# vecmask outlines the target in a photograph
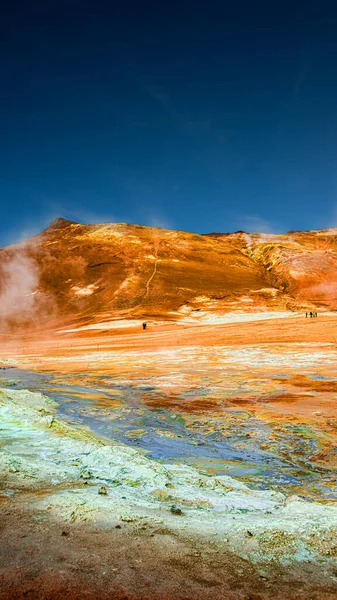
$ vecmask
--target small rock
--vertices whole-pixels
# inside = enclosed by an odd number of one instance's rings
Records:
[[[9,472],[12,473],[16,473],[20,470],[14,465],[11,465],[9,468]]]
[[[170,509],[171,513],[175,515],[183,515],[183,514],[182,510],[174,505],[172,505]]]
[[[93,476],[90,470],[86,468],[82,468],[80,474],[80,478],[83,479],[91,479]]]
[[[248,530],[247,529],[246,535],[249,537],[253,537],[253,533]]]
[[[65,531],[62,531],[61,536],[66,537],[70,534],[69,533]]]
[[[98,494],[101,495],[107,495],[107,490],[105,486],[103,486],[98,490]]]
[[[120,524],[116,524],[115,528],[117,529],[121,529],[121,525]]]
[[[129,523],[132,522],[136,521],[134,520],[136,519],[128,515],[122,515],[120,518],[121,521]]]

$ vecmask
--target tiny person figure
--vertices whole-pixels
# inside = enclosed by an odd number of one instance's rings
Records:
[[[305,314],[305,315],[307,319],[308,314],[307,311]]]
[[[142,325],[143,330],[145,330],[147,325],[148,324],[144,323]]]
[[[311,310],[310,312],[310,316],[312,319],[313,315],[313,313]]]

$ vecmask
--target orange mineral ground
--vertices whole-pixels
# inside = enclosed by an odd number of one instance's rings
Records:
[[[282,235],[237,233],[201,235],[126,224],[82,225],[58,219],[39,235],[0,251],[0,410],[2,417],[0,465],[3,488],[0,499],[6,518],[2,533],[0,600],[15,598],[109,598],[136,600],[167,600],[222,599],[237,600],[332,599],[336,597],[337,463],[337,229],[289,233]],[[38,392],[57,402],[52,407]]]

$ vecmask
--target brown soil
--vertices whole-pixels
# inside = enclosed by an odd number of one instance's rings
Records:
[[[332,392],[337,393],[337,381],[326,381],[322,380],[312,379],[304,375],[299,374],[292,378],[290,381],[291,384],[297,387],[301,387],[305,388],[309,390],[320,392]]]
[[[180,397],[176,397],[171,394],[167,396],[160,396],[159,394],[153,399],[143,399],[143,403],[149,407],[158,408],[171,408],[179,412],[190,413],[203,413],[208,411],[217,412],[225,406],[229,406],[229,403],[213,398],[201,398],[191,399],[187,401]]]
[[[56,522],[49,516],[32,514],[27,506],[35,499],[28,496],[24,498],[1,501],[2,520],[0,527],[1,534],[0,557],[0,600],[95,600],[99,598],[103,600],[286,600],[332,600],[336,598],[337,586],[334,582],[333,569],[326,565],[321,567],[306,563],[284,568],[274,563],[265,570],[233,555],[216,542],[197,542],[190,538],[183,538],[157,526],[142,527],[121,523],[118,529],[114,524],[108,529],[84,525]]]
[[[233,404],[249,404],[253,402],[263,403],[267,404],[277,402],[297,402],[300,400],[307,400],[308,396],[303,394],[281,393],[279,394],[272,394],[264,396],[252,397],[253,398],[245,397],[247,398],[239,397],[231,397],[229,401]]]

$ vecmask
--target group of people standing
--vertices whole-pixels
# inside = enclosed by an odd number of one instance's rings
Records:
[[[308,312],[310,313],[306,312],[306,318],[308,317],[308,313],[309,314],[311,318],[316,317],[317,317],[317,312],[313,311]]]

